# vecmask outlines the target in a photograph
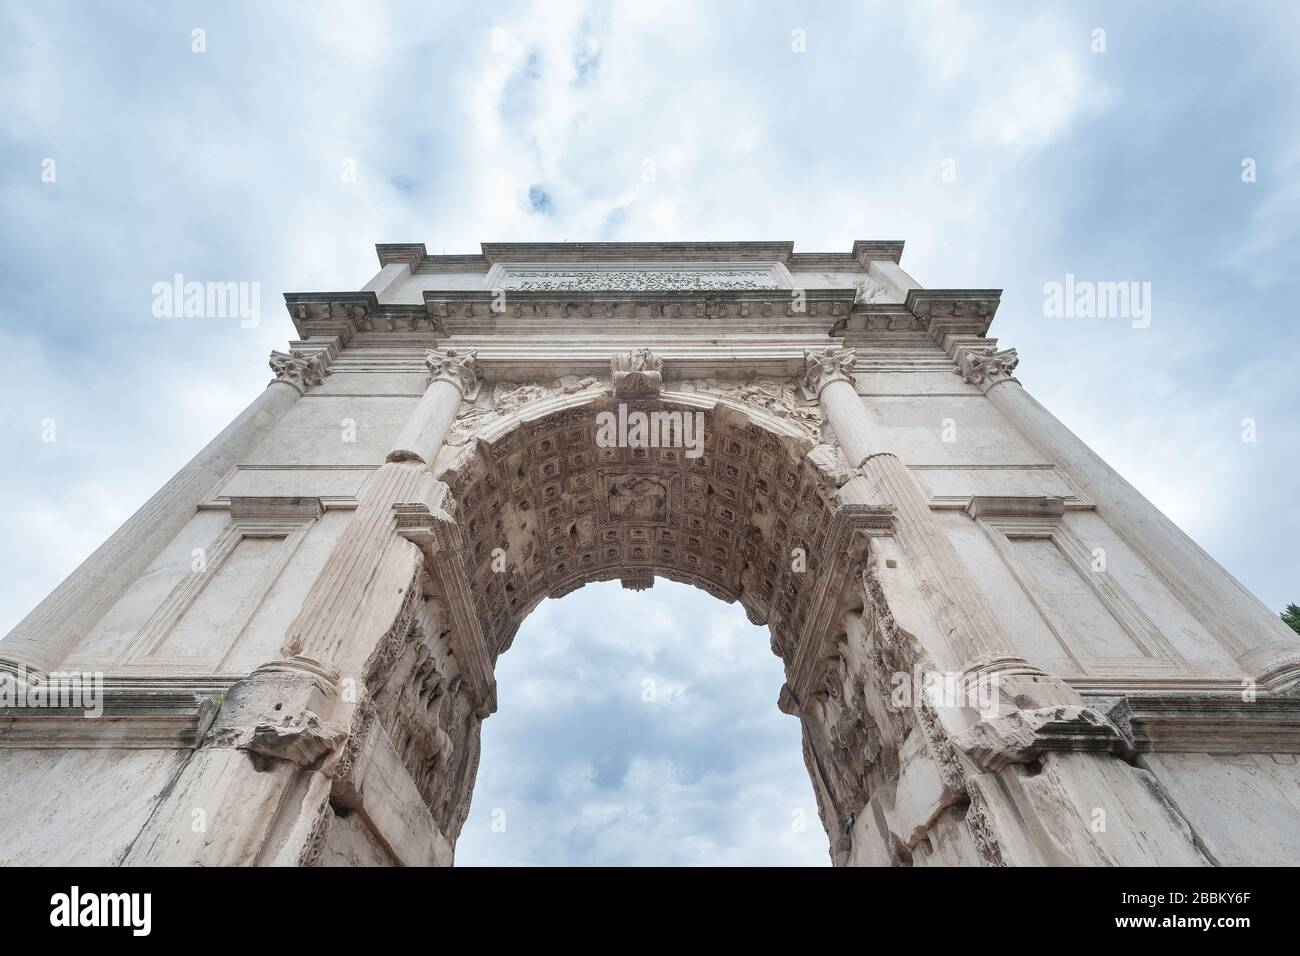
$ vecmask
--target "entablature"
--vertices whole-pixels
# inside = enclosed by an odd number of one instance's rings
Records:
[[[424,291],[423,304],[381,303],[374,292],[285,293],[286,306],[300,336],[338,335],[348,342],[355,335],[416,334],[412,344],[438,336],[461,335],[496,336],[529,334],[598,336],[634,327],[639,334],[718,336],[806,333],[852,338],[854,345],[887,339],[896,333],[922,333],[943,350],[985,338],[1001,295],[995,290],[911,290],[906,303],[859,302],[856,289],[771,288],[767,289],[574,291],[521,289]]]

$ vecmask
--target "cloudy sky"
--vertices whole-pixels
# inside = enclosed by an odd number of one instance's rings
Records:
[[[265,385],[267,353],[293,337],[280,292],[360,288],[376,270],[375,241],[424,241],[433,252],[473,252],[480,241],[793,239],[799,251],[846,251],[854,239],[906,239],[903,265],[927,287],[1003,287],[995,333],[1021,353],[1020,380],[1274,609],[1300,598],[1295,465],[1300,439],[1295,307],[1300,298],[1300,6],[1275,4],[631,3],[435,5],[0,2],[0,6],[0,322],[0,488],[7,507],[0,549],[0,630],[3,634]],[[797,810],[812,803],[798,750],[797,724],[774,709],[780,666],[740,611],[662,581],[647,595],[594,586],[536,612],[501,665],[501,712],[487,723],[481,782],[459,856],[462,862],[824,862],[816,820],[800,834]],[[179,272],[189,279],[260,282],[261,322],[154,318],[151,287]],[[1071,275],[1088,280],[1151,282],[1151,323],[1044,316],[1043,285]],[[505,810],[506,832],[492,832],[492,809]]]

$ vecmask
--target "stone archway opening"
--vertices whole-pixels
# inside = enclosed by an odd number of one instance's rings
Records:
[[[800,725],[773,707],[785,675],[768,649],[766,629],[749,623],[739,605],[722,603],[698,589],[659,578],[649,591],[632,591],[613,581],[591,583],[557,600],[546,599],[524,620],[511,649],[496,664],[499,710],[483,724],[480,768],[469,813],[456,845],[457,866],[601,865],[822,865],[829,862],[811,785],[803,766]]]

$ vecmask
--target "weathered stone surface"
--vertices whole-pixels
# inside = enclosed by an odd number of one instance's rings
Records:
[[[1130,747],[1113,725],[1093,709],[1077,706],[1060,706],[1016,711],[1008,715],[982,720],[956,735],[952,742],[982,769],[997,771],[1012,763],[1025,763],[1047,751],[1066,750],[1083,750],[1106,753],[1127,751]]]
[[[959,781],[945,775],[944,768],[933,755],[922,728],[918,725],[907,737],[899,753],[900,770],[890,817],[893,831],[905,847],[912,847],[934,824],[938,817],[954,804],[967,800],[966,791]]]
[[[1300,831],[1285,825],[1284,820],[1300,818],[1300,757],[1293,753],[1246,753],[1232,754],[1188,753],[1148,753],[1139,758],[1139,765],[1149,770],[1158,786],[1193,829],[1204,850],[1215,862],[1227,866],[1295,866],[1300,857]]]
[[[286,760],[306,769],[316,769],[338,750],[346,736],[344,728],[325,725],[311,710],[299,714],[269,717],[259,722],[253,729],[249,740],[239,748],[262,758],[274,760]]]
[[[926,832],[925,837],[911,850],[911,864],[916,867],[953,866],[979,866],[988,864],[981,856],[962,808],[948,808]]]

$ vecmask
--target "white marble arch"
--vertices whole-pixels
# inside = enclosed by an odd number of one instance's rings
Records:
[[[0,861],[158,864],[449,865],[477,774],[479,726],[496,708],[494,664],[536,602],[602,578],[644,589],[659,575],[694,583],[767,625],[787,678],[777,705],[802,723],[805,760],[837,865],[1168,865],[1300,860],[1300,824],[1288,794],[1300,745],[1300,640],[1026,393],[1013,376],[1019,358],[987,335],[999,301],[996,290],[925,290],[898,266],[902,243],[857,242],[850,253],[795,253],[789,243],[485,244],[479,256],[429,256],[421,245],[379,246],[381,273],[361,291],[286,295],[300,338],[271,358],[275,377],[261,396],[0,643]],[[597,415],[700,415],[702,450],[599,441]],[[40,703],[74,669],[98,687],[99,716]],[[91,813],[91,779],[113,780],[118,803]]]

